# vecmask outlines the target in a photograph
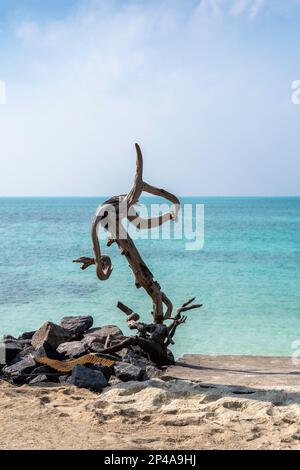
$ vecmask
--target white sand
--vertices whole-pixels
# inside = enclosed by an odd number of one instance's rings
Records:
[[[249,395],[235,395],[223,389],[203,389],[193,382],[178,380],[166,382],[156,379],[144,383],[130,382],[105,391],[101,395],[73,387],[34,387],[24,386],[17,388],[5,383],[0,383],[1,406],[0,421],[0,449],[216,449],[300,449],[300,391],[287,390],[258,391]]]

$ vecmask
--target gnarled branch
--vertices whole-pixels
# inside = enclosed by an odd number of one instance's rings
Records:
[[[133,185],[127,195],[123,195],[115,196],[104,203],[94,218],[92,225],[92,237],[94,253],[94,259],[85,257],[73,261],[82,263],[82,269],[86,269],[94,263],[96,266],[96,274],[100,280],[107,280],[112,271],[112,266],[110,258],[101,254],[99,239],[97,232],[99,224],[107,229],[107,223],[106,216],[110,206],[114,209],[116,217],[114,233],[110,235],[110,239],[108,244],[115,241],[126,258],[134,274],[136,287],[143,287],[151,298],[153,303],[153,316],[154,322],[160,324],[165,319],[170,318],[172,311],[172,303],[161,289],[160,285],[155,281],[151,272],[141,257],[135,245],[127,232],[126,233],[121,224],[123,218],[127,217],[129,221],[133,223],[140,228],[148,228],[157,227],[170,220],[177,220],[178,213],[180,208],[180,203],[177,197],[165,190],[154,187],[143,181],[143,158],[141,150],[138,144],[135,144],[136,152],[136,172]],[[170,212],[151,219],[144,219],[139,216],[132,206],[137,203],[140,196],[143,191],[158,196],[163,197],[174,204],[174,212]],[[166,312],[163,311],[163,304],[167,307]]]

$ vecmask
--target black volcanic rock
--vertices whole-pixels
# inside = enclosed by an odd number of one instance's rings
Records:
[[[14,339],[7,339],[5,340],[0,342],[0,363],[3,364],[7,364],[11,363],[16,356],[23,350],[23,344]]]
[[[92,327],[93,323],[93,318],[90,316],[67,316],[62,319],[60,325],[62,327],[68,331],[70,332],[73,337],[79,337],[85,332]]]
[[[141,355],[129,348],[123,348],[121,352],[122,362],[127,362],[145,370],[147,366],[155,366],[155,365],[152,361]]]
[[[46,322],[37,330],[33,336],[31,341],[32,345],[36,349],[40,348],[46,345],[55,350],[60,344],[71,340],[72,337],[70,332],[62,327],[51,322]]]
[[[100,353],[104,348],[104,343],[101,342],[98,338],[94,337],[86,337],[82,342],[87,349],[88,352],[95,353]]]
[[[111,340],[118,339],[123,337],[123,333],[119,327],[115,325],[104,325],[106,326],[95,328],[89,329],[85,334],[85,339],[88,335],[90,337],[94,336],[95,337],[100,341],[104,343],[105,343],[107,337],[109,336]]]
[[[49,358],[59,360],[64,360],[66,355],[58,353],[55,349],[51,348],[46,342],[43,346],[35,350],[34,351],[33,355],[35,356],[33,357],[45,357],[45,356]]]
[[[55,383],[59,382],[59,377],[60,373],[50,368],[50,367],[46,365],[42,365],[35,368],[26,379],[26,383],[31,383],[32,380],[36,377],[42,375],[46,375],[47,379],[48,382],[52,382]]]
[[[101,371],[107,380],[108,382],[110,378],[114,373],[114,369],[113,366],[105,366],[99,363],[94,363],[96,364],[87,364],[86,367],[91,368],[91,369]]]
[[[31,331],[33,332],[25,332],[21,334],[18,338],[20,340],[31,340],[35,332],[36,331]]]
[[[6,377],[10,378],[12,380],[16,383],[25,383],[26,379],[31,372],[36,368],[36,363],[33,357],[34,356],[29,355],[28,356],[21,360],[10,366],[6,366],[2,371]]]
[[[67,383],[74,385],[81,388],[86,388],[96,392],[100,392],[106,387],[108,382],[104,375],[100,370],[96,370],[80,365],[76,365],[73,369],[71,377],[67,378]]]
[[[114,366],[114,368],[115,376],[119,379],[124,382],[133,381],[142,381],[144,376],[144,373],[143,369],[132,364],[124,363],[120,363]]]
[[[17,354],[11,362],[10,365],[15,364],[15,363],[20,361],[26,357],[30,355],[35,356],[35,349],[31,346],[26,346],[22,351]]]
[[[70,342],[62,343],[58,346],[57,351],[57,352],[61,354],[65,354],[66,356],[76,358],[81,356],[85,354],[88,350],[88,348],[83,342],[79,341],[72,341]]]

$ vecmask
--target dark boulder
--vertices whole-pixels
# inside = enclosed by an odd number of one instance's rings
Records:
[[[35,375],[44,374],[50,375],[54,373],[56,371],[47,365],[42,365],[37,367],[33,370],[31,375]]]
[[[143,369],[132,364],[124,363],[120,363],[114,366],[114,368],[115,376],[119,379],[124,382],[133,381],[142,381],[144,377],[144,373]]]
[[[96,392],[100,392],[106,387],[108,382],[104,375],[100,370],[95,370],[81,365],[77,365],[73,368],[72,375],[67,379],[67,383],[74,385],[81,388],[86,388]]]
[[[26,380],[28,376],[36,367],[36,363],[33,357],[34,356],[29,355],[25,357],[25,358],[18,362],[12,365],[4,367],[2,371],[6,377],[10,378],[12,380],[16,383],[25,383]]]
[[[155,366],[155,365],[152,361],[141,355],[129,348],[124,348],[121,353],[122,361],[125,362],[132,364],[140,368],[145,370],[147,366]]]
[[[25,348],[33,345],[31,345],[31,341],[30,339],[24,340],[18,340],[20,339],[17,340],[22,347],[23,348]]]
[[[52,382],[57,383],[59,380],[59,373],[54,370],[48,366],[47,365],[43,365],[36,367],[30,374],[25,381],[30,384],[32,380],[36,377],[42,375],[46,375],[47,379],[48,382]]]
[[[90,329],[86,332],[85,336],[88,336],[86,335],[97,337],[101,342],[105,343],[106,340],[109,335],[110,340],[119,339],[123,337],[124,336],[122,332],[118,326],[112,325],[106,325],[106,326],[95,328]]]
[[[93,325],[93,318],[90,316],[67,316],[62,319],[60,325],[62,327],[68,331],[70,332],[73,337],[79,337]]]
[[[22,351],[17,354],[11,362],[10,364],[15,364],[15,363],[20,361],[29,355],[31,355],[35,356],[35,348],[34,350],[33,346],[26,346]]]
[[[175,359],[173,354],[171,350],[169,349],[167,349],[167,364],[170,365],[174,365],[175,363]]]
[[[3,364],[7,364],[11,363],[16,356],[23,350],[23,346],[21,343],[14,339],[7,339],[5,340],[0,342],[0,363]]]
[[[36,331],[31,331],[33,332],[25,332],[21,334],[18,338],[20,340],[31,340],[35,332]]]
[[[82,343],[86,348],[88,352],[101,352],[104,348],[104,343],[98,338],[97,337],[88,335],[82,341]]]
[[[36,331],[32,338],[32,345],[37,349],[42,347],[46,345],[55,350],[60,344],[71,340],[71,336],[70,332],[60,326],[55,324],[51,322],[46,322]]]
[[[94,363],[96,364],[87,364],[86,367],[91,368],[91,369],[101,371],[105,377],[108,382],[110,378],[114,373],[114,369],[113,366],[105,366],[99,363]]]
[[[14,336],[7,334],[3,336],[2,341],[8,341],[10,340],[17,341],[17,337],[16,339]]]
[[[79,341],[72,341],[70,342],[62,343],[58,346],[57,351],[58,353],[63,354],[69,357],[74,358],[80,357],[86,353],[88,349],[86,345],[83,342]]]
[[[33,355],[35,356],[33,357],[45,357],[45,356],[49,358],[59,360],[64,360],[66,355],[58,353],[56,350],[51,347],[46,343],[41,347],[35,350],[34,351]]]

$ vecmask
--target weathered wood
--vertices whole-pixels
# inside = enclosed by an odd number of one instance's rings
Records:
[[[155,323],[162,324],[163,320],[171,317],[172,309],[172,303],[165,293],[162,292],[159,283],[155,281],[153,275],[140,255],[133,241],[122,225],[122,221],[125,217],[138,228],[143,229],[157,227],[170,220],[177,220],[178,213],[180,209],[180,203],[177,197],[169,192],[150,185],[143,181],[143,158],[141,150],[138,144],[135,144],[137,156],[136,165],[136,173],[134,183],[128,194],[116,196],[110,199],[103,204],[94,217],[92,224],[92,238],[94,253],[94,258],[82,257],[73,262],[83,263],[81,269],[86,269],[95,263],[96,269],[96,274],[100,280],[104,280],[108,279],[112,271],[112,265],[109,257],[101,254],[99,239],[97,232],[99,224],[110,231],[110,236],[108,243],[116,242],[121,252],[125,257],[135,276],[135,284],[137,288],[144,288],[152,300],[153,306],[153,319]],[[132,206],[137,203],[140,196],[143,191],[147,192],[151,194],[163,197],[174,204],[174,210],[155,218],[145,219],[139,216]],[[167,308],[164,313],[163,305]],[[115,221],[111,220],[115,214]]]
[[[194,302],[195,298],[191,298],[186,302],[179,308],[177,309],[176,314],[173,320],[173,321],[168,327],[169,338],[167,340],[165,344],[166,347],[170,345],[172,343],[172,339],[176,331],[177,327],[181,324],[185,323],[185,322],[187,318],[186,316],[181,316],[182,312],[185,312],[189,310],[201,308],[204,305],[200,304],[197,304],[191,305],[193,301]]]
[[[101,280],[108,279],[112,271],[112,264],[109,257],[101,254],[98,232],[98,227],[103,227],[109,234],[107,246],[116,243],[121,253],[126,259],[134,275],[136,287],[144,289],[152,300],[153,308],[152,313],[153,317],[151,325],[140,322],[140,316],[121,302],[118,302],[117,307],[126,314],[128,328],[137,330],[138,334],[133,337],[129,337],[109,347],[109,337],[101,354],[113,354],[126,347],[137,345],[157,364],[169,364],[172,359],[167,349],[170,344],[174,344],[173,337],[178,326],[186,321],[186,317],[181,313],[203,306],[199,304],[193,304],[194,298],[187,301],[177,310],[174,318],[171,317],[173,309],[172,303],[165,293],[161,291],[161,287],[142,258],[133,241],[124,227],[123,222],[125,218],[139,230],[157,227],[170,220],[177,220],[180,207],[180,203],[177,197],[166,190],[155,187],[143,181],[143,157],[139,145],[135,144],[137,157],[136,162],[136,172],[133,186],[127,194],[115,196],[104,202],[98,209],[92,223],[92,237],[94,258],[82,257],[74,261],[82,264],[81,269],[85,269],[95,264],[97,277]],[[174,205],[174,210],[152,218],[147,219],[140,217],[134,207],[143,191],[153,195],[165,198]],[[162,323],[169,319],[173,321],[168,327]]]

